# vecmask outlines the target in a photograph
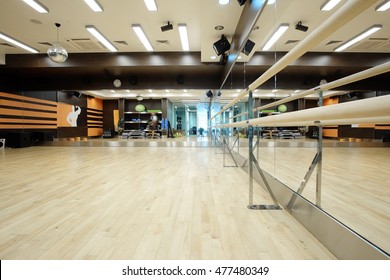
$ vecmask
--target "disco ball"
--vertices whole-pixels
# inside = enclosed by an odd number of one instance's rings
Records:
[[[68,54],[65,48],[58,44],[54,44],[53,46],[48,49],[47,54],[52,61],[58,63],[62,63],[66,61],[68,57]]]

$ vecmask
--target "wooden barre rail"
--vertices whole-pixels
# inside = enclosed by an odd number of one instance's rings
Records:
[[[351,75],[331,82],[322,85],[316,86],[317,87],[302,92],[289,97],[284,98],[278,101],[273,102],[266,105],[260,106],[253,109],[254,112],[282,104],[294,100],[301,98],[320,91],[324,91],[336,88],[345,85],[358,81],[378,75],[385,73],[390,71],[390,61],[382,64],[360,72]]]
[[[319,124],[324,125],[349,124],[363,123],[384,124],[390,123],[390,95],[371,98],[344,103],[292,112],[252,119],[245,121],[238,122],[220,125],[215,127],[246,127],[251,125],[254,126],[293,126],[302,125],[302,126]]]
[[[356,0],[350,0],[332,15],[321,25],[298,44],[257,79],[246,89],[244,90],[236,97],[211,118],[211,120],[236,103],[246,95],[249,91],[257,88],[286,67],[292,62],[317,45],[330,35],[336,30],[341,27],[375,3],[375,0],[368,0],[364,1]]]

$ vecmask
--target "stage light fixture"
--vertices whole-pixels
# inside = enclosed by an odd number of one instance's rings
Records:
[[[218,56],[224,53],[230,49],[230,44],[226,37],[223,35],[222,35],[220,40],[219,40],[213,44],[213,47],[215,51]]]
[[[211,98],[213,95],[212,91],[210,90],[206,92],[206,96],[209,98]]]
[[[168,21],[167,25],[161,26],[161,31],[164,32],[168,31],[173,29],[173,25]]]
[[[303,25],[301,21],[300,21],[295,25],[295,29],[300,31],[305,32],[308,30],[308,26]]]

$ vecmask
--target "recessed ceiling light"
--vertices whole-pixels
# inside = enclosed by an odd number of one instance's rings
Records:
[[[151,11],[157,11],[157,6],[154,0],[144,0],[145,4],[146,5],[148,10]]]
[[[267,42],[262,49],[264,51],[266,51],[270,49],[282,35],[286,32],[289,27],[289,24],[281,24],[275,32]]]
[[[375,10],[377,11],[381,11],[380,12],[388,10],[390,7],[390,0],[388,0],[384,2],[378,6],[377,6]]]
[[[215,60],[217,57],[213,55],[214,56],[209,57],[213,60]]]
[[[103,12],[103,9],[101,5],[95,0],[84,0],[85,3],[95,12]]]
[[[183,51],[189,51],[189,45],[187,29],[186,24],[178,24],[178,28],[181,41]]]
[[[362,40],[370,35],[374,33],[382,28],[382,25],[374,25],[365,31],[361,33],[349,40],[345,43],[335,49],[336,52],[340,52]]]
[[[103,36],[95,27],[91,25],[87,25],[85,28],[97,39],[106,47],[112,52],[116,52],[118,51],[116,47]]]
[[[153,51],[153,48],[150,43],[142,29],[140,25],[138,24],[133,24],[132,27],[137,36],[141,42],[144,46],[147,51]]]
[[[150,89],[147,91],[150,93],[154,92]]]
[[[276,1],[277,0],[268,0],[267,4],[270,5],[274,4]]]
[[[219,31],[224,29],[224,26],[220,25],[216,25],[218,26],[215,26],[215,30],[218,30]]]
[[[224,5],[229,4],[230,0],[219,0],[219,4],[222,5]]]
[[[325,2],[321,8],[321,11],[329,11],[335,7],[341,0],[328,0],[326,3]]]
[[[39,51],[31,47],[26,45],[26,44],[20,42],[5,34],[1,33],[0,34],[0,39],[2,39],[10,43],[28,51],[32,53],[39,53]]]
[[[46,7],[37,1],[35,0],[23,0],[23,2],[24,2],[34,9],[40,13],[48,13],[49,11]]]

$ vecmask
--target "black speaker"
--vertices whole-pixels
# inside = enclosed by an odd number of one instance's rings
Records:
[[[79,98],[81,98],[82,94],[81,92],[76,91],[72,94],[76,97]]]
[[[248,39],[245,45],[243,50],[242,51],[245,55],[249,55],[255,45],[255,43],[249,39]]]
[[[212,91],[210,89],[207,93],[206,91],[206,96],[209,98],[211,98],[213,95]]]
[[[184,84],[184,76],[182,75],[178,75],[177,78],[177,84]]]
[[[246,0],[238,0],[239,5],[241,6],[245,4]]]
[[[135,76],[131,76],[133,77],[129,77],[129,83],[132,85],[137,85],[138,83],[137,77]]]
[[[224,53],[230,49],[230,44],[226,37],[223,35],[222,35],[221,39],[214,43],[213,46],[213,47],[215,51],[218,56]]]
[[[8,133],[6,136],[6,145],[7,147],[18,148],[27,147],[31,146],[31,134],[28,132],[21,132],[17,133]]]

